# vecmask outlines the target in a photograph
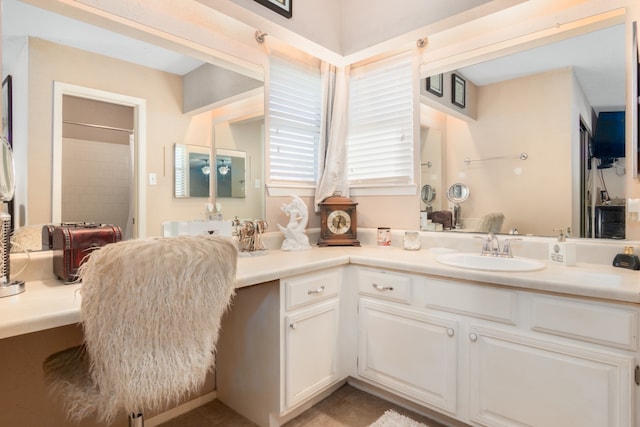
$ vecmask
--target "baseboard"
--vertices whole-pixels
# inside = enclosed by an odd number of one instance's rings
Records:
[[[145,427],[155,427],[170,420],[186,413],[196,408],[204,405],[215,400],[217,396],[216,391],[212,391],[182,404],[167,411],[161,413],[151,418],[144,421]]]

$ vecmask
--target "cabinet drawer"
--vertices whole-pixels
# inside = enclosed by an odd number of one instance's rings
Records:
[[[428,308],[455,313],[498,322],[515,325],[516,321],[517,294],[515,291],[486,286],[473,285],[438,279],[429,279],[420,291],[424,299],[424,306]]]
[[[338,295],[341,279],[341,273],[337,270],[325,272],[316,273],[309,275],[285,279],[282,281],[284,285],[286,302],[286,310],[290,310],[304,305],[334,297]]]
[[[606,305],[555,298],[533,296],[532,301],[532,309],[531,329],[535,331],[577,339],[588,342],[635,351],[637,347],[637,335],[638,313],[633,310]]]
[[[381,271],[359,270],[359,290],[360,294],[372,296],[403,303],[410,303],[411,299],[411,277],[406,275],[392,273]]]

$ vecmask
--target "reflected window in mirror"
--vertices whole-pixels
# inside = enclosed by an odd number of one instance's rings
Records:
[[[210,189],[211,163],[210,148],[206,146],[202,146],[181,144],[175,144],[174,157],[175,155],[175,197],[179,198],[196,197],[210,197]]]
[[[246,154],[244,151],[223,149],[216,149],[216,162],[215,166],[216,180],[216,198],[242,198],[246,197]]]

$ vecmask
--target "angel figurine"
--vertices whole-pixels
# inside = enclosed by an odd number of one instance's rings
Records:
[[[306,204],[297,196],[291,195],[292,200],[291,203],[282,205],[281,210],[290,217],[286,228],[278,224],[279,228],[285,237],[281,249],[283,250],[292,251],[309,249],[310,247],[308,236],[304,233],[308,222],[308,210]]]

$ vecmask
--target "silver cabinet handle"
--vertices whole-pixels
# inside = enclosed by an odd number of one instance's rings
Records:
[[[379,285],[375,283],[373,283],[372,286],[376,289],[380,291],[393,291],[394,288],[392,286],[384,285]]]
[[[323,284],[322,286],[316,289],[314,289],[308,290],[308,295],[319,294],[325,291],[325,287]]]
[[[449,337],[453,337],[455,334],[455,332],[453,328],[447,328],[447,334]]]
[[[474,342],[477,341],[477,334],[473,333],[472,332],[469,336],[470,341]]]
[[[292,323],[289,325],[292,330],[296,330],[297,328],[297,323]]]

